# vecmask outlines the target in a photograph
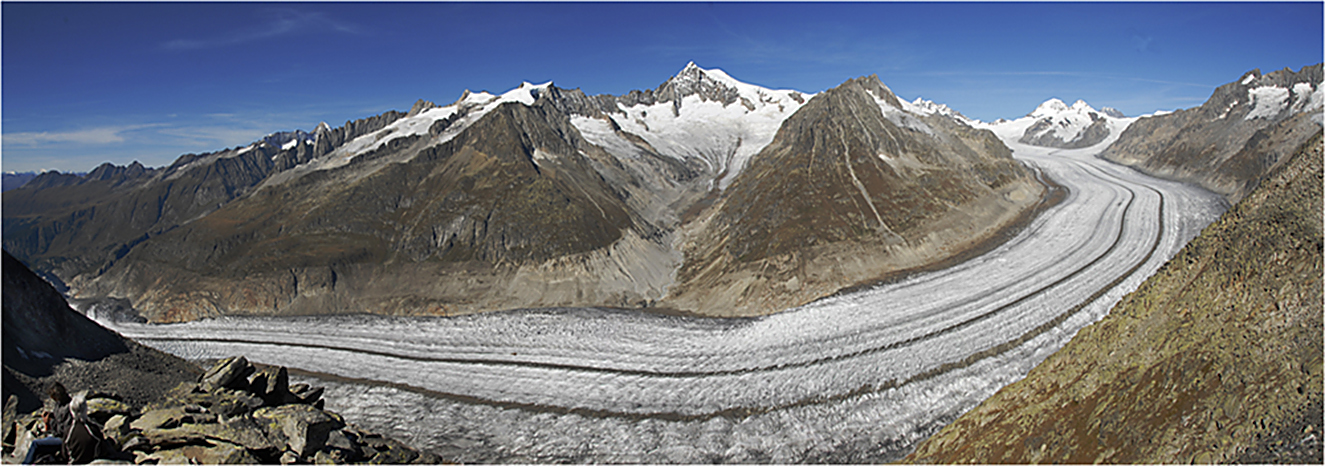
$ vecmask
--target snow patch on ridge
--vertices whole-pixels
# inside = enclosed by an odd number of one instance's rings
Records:
[[[940,104],[917,97],[913,102],[907,102],[899,98],[903,110],[918,115],[928,116],[933,115],[939,115],[951,118],[969,126],[975,121],[943,104]]]
[[[871,92],[869,94],[875,101],[881,110],[885,118],[898,127],[910,129],[924,133],[931,136],[935,134],[932,128],[917,117],[924,114],[919,106],[913,105],[900,98],[895,99],[900,103],[901,108],[895,106],[890,102]],[[892,92],[885,84],[883,87],[891,94]],[[897,95],[893,93],[894,97]]]
[[[1289,89],[1276,86],[1266,86],[1247,90],[1253,106],[1252,110],[1244,117],[1244,120],[1251,120],[1257,118],[1271,118],[1277,115],[1286,108],[1290,93]]]
[[[1325,83],[1314,86],[1308,83],[1303,82],[1301,83],[1296,83],[1291,90],[1293,95],[1294,102],[1292,106],[1292,112],[1310,112],[1320,110],[1325,107]]]
[[[358,156],[378,149],[393,140],[404,137],[427,135],[436,122],[447,119],[459,118],[444,131],[429,141],[429,145],[440,144],[450,140],[489,112],[501,105],[510,102],[532,105],[540,93],[550,87],[552,82],[536,85],[525,82],[518,87],[498,96],[487,92],[471,93],[467,91],[454,104],[430,109],[411,117],[402,118],[377,131],[360,136],[322,158],[313,162],[312,170],[324,170],[344,166]],[[413,156],[412,152],[401,157],[402,161]]]

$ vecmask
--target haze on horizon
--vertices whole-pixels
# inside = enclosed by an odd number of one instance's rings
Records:
[[[1322,2],[1306,3],[1056,3],[786,4],[628,3],[624,4],[304,3],[117,4],[3,3],[0,115],[4,134],[0,163],[4,171],[88,171],[103,162],[165,166],[182,154],[207,152],[242,145],[275,131],[310,130],[323,120],[334,126],[394,109],[404,111],[418,98],[449,105],[465,90],[501,92],[527,81],[614,95],[657,86],[692,61],[703,67],[722,69],[736,79],[771,88],[818,92],[857,76],[876,74],[903,99],[931,99],[982,121],[1021,117],[1050,97],[1116,108],[1130,116],[1202,104],[1215,88],[1256,67],[1265,72],[1322,61]]]

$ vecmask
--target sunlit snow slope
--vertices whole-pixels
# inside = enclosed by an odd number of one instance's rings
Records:
[[[753,319],[696,319],[593,309],[528,310],[450,318],[394,318],[359,316],[300,318],[234,318],[155,326],[112,324],[126,336],[188,358],[214,358],[242,353],[253,360],[361,380],[317,381],[328,386],[329,407],[370,428],[413,441],[457,461],[717,462],[884,461],[900,458],[918,442],[1001,387],[1021,377],[1158,268],[1225,208],[1218,196],[1190,186],[1154,179],[1094,157],[1117,133],[1096,146],[1072,151],[1017,144],[1026,128],[991,126],[1021,158],[1070,190],[1068,196],[999,248],[955,267],[815,302],[791,311]]]

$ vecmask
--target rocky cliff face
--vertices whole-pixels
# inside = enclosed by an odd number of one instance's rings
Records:
[[[922,444],[908,461],[930,463],[1130,463],[1321,462],[1322,394],[1322,232],[1322,142],[1321,131],[1286,158],[1255,189],[1097,323],[1085,329],[1021,381],[1008,386]]]
[[[972,129],[960,114],[927,102],[903,103],[876,79],[853,82],[830,98],[753,86],[691,64],[655,89],[614,96],[589,96],[580,91],[527,83],[500,95],[467,92],[449,106],[420,101],[405,114],[393,112],[333,129],[276,133],[245,147],[203,156],[186,156],[165,169],[106,167],[79,179],[52,175],[34,188],[5,194],[5,241],[21,256],[69,281],[77,296],[127,298],[153,321],[178,321],[225,314],[313,314],[364,311],[391,314],[446,314],[545,306],[677,307],[699,313],[772,313],[892,271],[949,257],[1006,225],[1036,200],[1041,189],[990,132]],[[762,284],[745,292],[751,270],[777,261],[780,272],[761,281],[795,289],[790,298],[733,305],[748,295],[776,293]],[[836,261],[872,241],[886,249],[840,271]],[[831,222],[821,237],[806,233],[805,224],[821,220]],[[722,292],[692,291],[722,282]],[[781,130],[777,151],[766,151]]]
[[[13,395],[16,409],[22,413],[40,408],[48,383],[57,380],[72,390],[86,389],[116,392],[125,400],[142,404],[153,400],[177,383],[197,376],[197,369],[182,359],[139,345],[101,326],[70,308],[62,296],[50,285],[5,251],[3,255],[3,312],[3,359],[4,375],[3,396],[7,403]]]
[[[1235,202],[1254,188],[1261,175],[1284,161],[1291,152],[1320,128],[1325,97],[1321,64],[1304,67],[1296,72],[1286,69],[1263,75],[1257,70],[1250,71],[1239,80],[1219,87],[1203,106],[1164,115],[1142,118],[1131,125],[1102,155],[1106,159],[1135,167],[1156,176],[1198,183],[1210,190],[1223,194]]]
[[[705,217],[695,223],[685,240],[686,261],[678,273],[678,283],[665,303],[685,310],[715,309],[729,315],[760,315],[799,305],[847,286],[946,257],[991,235],[1038,200],[1043,190],[991,132],[976,130],[951,118],[911,113],[876,77],[856,79],[816,96],[783,124],[772,143],[752,159]]]
[[[127,403],[117,393],[94,390],[84,391],[88,416],[102,427],[102,432],[113,445],[97,457],[103,460],[141,464],[440,464],[443,459],[429,452],[416,450],[400,442],[347,424],[338,414],[323,410],[322,388],[289,383],[287,370],[282,367],[256,368],[241,356],[220,361],[194,381],[182,382],[148,404]],[[6,461],[22,460],[33,440],[41,437],[39,411],[21,416],[6,410],[4,422],[6,429],[4,449]]]

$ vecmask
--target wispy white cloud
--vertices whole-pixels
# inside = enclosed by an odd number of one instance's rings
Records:
[[[948,77],[970,77],[987,76],[1010,77],[1041,76],[1056,76],[1129,81],[1165,84],[1212,89],[1220,84],[1182,82],[1178,81],[1152,79],[1103,73],[1064,71],[999,71],[995,72],[981,71],[927,71],[927,72],[906,73],[917,76]]]
[[[69,143],[95,145],[121,143],[126,140],[125,134],[129,132],[161,126],[157,124],[145,124],[143,125],[134,125],[101,127],[67,131],[45,132],[30,132],[8,133],[3,134],[3,140],[6,144],[29,145],[27,146],[57,143]]]
[[[249,125],[235,126],[218,125],[214,126],[196,126],[163,128],[157,131],[160,136],[173,139],[190,146],[195,146],[202,150],[215,150],[247,144],[277,130],[273,128],[261,128]]]
[[[222,47],[290,35],[315,32],[333,32],[353,34],[361,34],[361,28],[355,24],[335,19],[322,12],[309,12],[290,9],[277,9],[270,12],[271,19],[256,26],[232,31],[219,36],[199,39],[185,38],[168,41],[162,44],[162,48],[169,50],[191,50]]]

